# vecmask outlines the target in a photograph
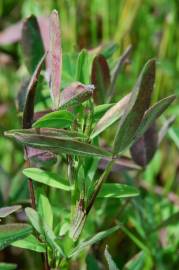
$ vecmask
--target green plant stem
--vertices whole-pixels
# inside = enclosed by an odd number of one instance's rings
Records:
[[[79,237],[82,231],[86,221],[86,219],[92,207],[99,192],[103,183],[105,182],[112,168],[115,161],[113,158],[108,164],[105,170],[99,179],[95,187],[94,191],[90,200],[85,210],[83,202],[81,199],[79,202],[76,214],[72,227],[71,232],[70,234],[74,241],[76,241]]]

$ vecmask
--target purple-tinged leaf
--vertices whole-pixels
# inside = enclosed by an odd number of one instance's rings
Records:
[[[4,30],[5,31],[0,32],[0,45],[7,45],[13,43],[14,43],[20,40],[21,36],[22,24],[22,22],[19,22],[15,24],[11,26],[10,26]]]
[[[23,128],[30,128],[32,124],[34,111],[34,103],[36,88],[41,69],[45,59],[46,55],[47,54],[44,54],[37,66],[32,76],[28,86],[27,89],[27,94],[26,101],[24,106],[23,119]]]
[[[148,108],[150,103],[151,97],[152,92],[155,79],[155,60],[152,59],[147,62],[142,71],[132,92],[127,108],[124,113],[119,123],[119,127],[116,134],[113,146],[113,152],[115,155],[121,152],[131,145],[135,134],[141,122],[145,112]]]
[[[66,88],[61,92],[60,107],[64,107],[78,105],[90,98],[92,96],[94,87],[91,85],[86,85],[82,84],[79,82],[75,82]]]
[[[131,154],[134,161],[139,165],[143,167],[145,167],[152,159],[157,149],[158,143],[158,135],[155,124],[152,124],[143,135],[143,136],[138,139],[132,146],[130,149]]]
[[[109,103],[112,99],[115,93],[116,89],[115,90],[116,86],[116,82],[119,75],[123,67],[126,63],[128,63],[129,60],[128,59],[130,55],[132,48],[131,44],[130,46],[128,46],[126,50],[124,52],[119,59],[119,60],[116,65],[112,73],[111,79],[111,83],[109,88],[109,92],[108,92],[109,94],[108,101]]]
[[[48,151],[50,151],[57,154],[66,154],[82,156],[104,157],[110,157],[111,153],[97,146],[82,142],[76,140],[67,136],[61,135],[59,134],[57,137],[57,132],[55,135],[51,133],[52,134],[47,135],[47,132],[43,133],[43,129],[35,129],[31,130],[31,133],[29,133],[29,129],[25,130],[26,129],[20,130],[9,131],[4,134],[15,139],[20,142],[24,145]]]
[[[94,58],[92,68],[91,81],[93,85],[94,83],[95,88],[93,97],[96,104],[101,104],[105,103],[105,101],[110,84],[110,72],[108,64],[106,60],[103,55],[99,55]]]
[[[0,208],[0,218],[4,218],[13,213],[17,211],[21,208],[21,205],[14,205],[12,206],[4,207]]]
[[[51,97],[53,102],[53,106],[55,110],[59,107],[60,99],[60,95],[61,77],[62,59],[61,38],[60,24],[59,19],[58,12],[55,10],[53,10],[50,16],[50,23],[49,27],[50,35],[50,49],[49,53],[50,65],[50,81]]]
[[[31,166],[33,166],[41,168],[45,168],[50,167],[57,162],[57,158],[55,154],[51,152],[42,150],[40,149],[33,148],[31,147],[27,147],[26,150],[26,154],[28,158],[30,161]]]
[[[23,24],[21,41],[23,53],[25,58],[25,62],[30,74],[32,74],[36,68],[40,60],[43,56],[45,52],[39,25],[37,19],[34,15],[32,15],[25,20]]]
[[[111,172],[114,173],[119,173],[120,171],[131,170],[139,170],[140,168],[139,166],[135,164],[132,160],[126,157],[122,156],[120,157],[115,159],[115,162],[112,168]],[[108,158],[102,158],[99,163],[98,168],[100,170],[104,171],[106,167],[110,161],[110,159]]]
[[[95,127],[91,136],[91,139],[95,138],[98,135],[106,129],[111,125],[114,123],[121,117],[128,105],[128,104],[131,94],[129,94],[124,97],[107,111],[97,123]]]

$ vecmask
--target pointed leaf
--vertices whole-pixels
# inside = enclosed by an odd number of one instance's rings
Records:
[[[49,113],[42,117],[33,124],[33,127],[38,128],[44,127],[48,128],[67,128],[71,126],[71,125],[74,120],[74,118],[73,114],[67,111],[63,110],[59,111]]]
[[[11,244],[11,243],[15,241],[23,238],[30,234],[32,231],[32,227],[26,224],[18,223],[14,223],[12,224],[0,225],[0,250],[4,249],[6,247]]]
[[[24,249],[30,250],[41,253],[42,252],[46,252],[45,244],[42,243],[37,240],[37,239],[34,235],[30,235],[25,238],[21,240],[16,241],[11,244],[12,246]]]
[[[144,67],[134,88],[131,95],[127,109],[125,111],[123,116],[120,121],[118,130],[117,130],[114,142],[113,149],[114,154],[119,154],[117,153],[121,152],[132,143],[133,139],[134,136],[140,124],[144,114],[147,109],[148,109],[150,102],[152,92],[155,78],[155,60],[149,60]]]
[[[91,81],[93,85],[94,83],[95,88],[94,93],[94,99],[96,104],[103,104],[105,101],[107,94],[108,89],[110,84],[110,72],[108,64],[104,56],[100,55],[99,55],[94,58],[92,68]]]
[[[25,62],[30,73],[32,74],[34,71],[40,60],[43,56],[45,51],[44,48],[42,39],[39,26],[37,19],[34,15],[32,15],[25,20],[23,24],[21,41],[23,53],[25,57]]]
[[[50,24],[49,29],[50,33],[50,50],[49,54],[50,64],[50,84],[51,96],[53,104],[54,109],[56,109],[59,107],[60,97],[61,76],[62,62],[62,56],[61,41],[61,37],[60,24],[58,12],[55,10],[53,10],[50,16]]]
[[[86,49],[83,49],[79,54],[78,56],[76,69],[76,73],[75,77],[76,81],[78,81],[85,84],[86,82],[86,76],[85,71],[86,73],[85,67],[88,66],[88,53]]]
[[[163,126],[160,130],[158,136],[158,145],[161,143],[168,131],[171,126],[172,126],[176,119],[176,116],[171,116],[170,118],[166,120]]]
[[[99,105],[94,107],[94,113],[93,118],[95,121],[100,119],[106,112],[107,111],[114,105],[114,103],[112,104],[105,104]]]
[[[129,94],[123,98],[108,110],[97,123],[95,127],[91,136],[91,139],[95,138],[98,135],[106,129],[111,125],[117,121],[122,115],[123,114],[125,109],[127,108],[130,96],[130,94]]]
[[[61,154],[63,153],[73,155],[85,156],[104,157],[111,156],[111,153],[103,149],[91,144],[81,142],[68,137],[61,136],[57,136],[52,134],[46,135],[48,134],[43,133],[43,129],[42,129],[31,131],[31,135],[28,130],[23,129],[25,130],[17,130],[6,132],[5,135],[15,138],[18,141],[25,145],[40,149],[51,151],[51,152]]]
[[[109,268],[109,270],[119,270],[119,269],[116,265],[116,264],[113,260],[108,250],[107,245],[105,248],[105,252],[104,252],[106,260],[108,264]]]
[[[62,107],[73,106],[78,105],[87,100],[92,96],[94,87],[92,86],[94,85],[85,85],[78,82],[75,82],[73,83],[62,91],[61,96],[60,103],[60,107]]]
[[[138,196],[139,194],[139,193],[138,189],[132,186],[127,185],[123,184],[113,183],[104,183],[98,195],[98,198],[125,198],[129,197]]]
[[[23,114],[23,128],[30,128],[32,124],[34,112],[34,105],[36,88],[41,69],[46,56],[46,54],[44,54],[37,66],[34,72],[28,85],[27,92],[26,100],[25,102]]]
[[[155,123],[153,125],[149,127],[142,137],[141,137],[134,143],[130,149],[131,154],[134,161],[139,165],[145,167],[152,159],[157,149],[158,143],[158,136]]]
[[[134,137],[135,139],[135,141],[139,139],[152,124],[168,107],[175,99],[176,97],[173,95],[171,95],[161,100],[155,104],[146,111],[141,123],[140,124],[139,128],[138,128],[136,133]]]
[[[138,170],[141,168],[133,162],[132,159],[130,159],[124,156],[121,156],[119,157],[114,160],[115,162],[111,171],[113,173],[117,173],[121,171],[128,170]],[[100,161],[98,166],[99,170],[103,170],[104,171],[107,165],[110,161],[110,159],[108,158],[102,158]]]
[[[111,85],[110,83],[109,94],[108,101],[109,103],[112,99],[115,93],[116,83],[118,77],[120,73],[122,68],[127,61],[128,63],[128,58],[131,52],[132,46],[130,45],[124,52],[119,59],[119,60],[114,68],[113,73],[112,71]]]
[[[72,190],[72,186],[71,188],[67,183],[67,180],[65,180],[61,178],[59,178],[59,176],[54,173],[50,172],[47,172],[41,169],[35,168],[27,168],[23,170],[23,174],[29,178],[35,181],[49,186],[52,187],[60,189],[67,191],[68,191]]]
[[[68,257],[69,258],[73,257],[71,256],[75,256],[77,255],[83,250],[87,247],[92,245],[96,243],[97,242],[98,242],[107,237],[118,230],[120,227],[120,225],[116,225],[116,226],[107,230],[103,231],[100,232],[95,235],[88,240],[86,241],[84,241],[80,243],[79,244],[70,254]]]
[[[12,205],[14,206],[4,207],[0,208],[0,218],[4,218],[13,213],[17,211],[21,208],[21,205]]]

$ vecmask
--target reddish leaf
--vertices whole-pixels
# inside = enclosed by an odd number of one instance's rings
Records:
[[[61,94],[60,107],[75,105],[80,104],[91,97],[93,92],[93,86],[89,85],[85,85],[80,83],[81,82],[75,82],[63,90]]]
[[[133,160],[139,165],[145,167],[152,159],[157,149],[158,143],[158,136],[155,123],[144,133],[144,135],[143,136],[139,138],[137,142],[133,144],[130,150]]]
[[[32,16],[29,17],[24,21],[22,29],[22,34],[21,41],[23,53],[25,58],[25,62],[30,73],[32,74],[34,71],[37,65],[44,54],[44,52],[45,52],[41,34],[39,25],[36,17],[32,15]]]
[[[33,74],[28,86],[27,91],[27,95],[25,104],[24,108],[23,117],[23,128],[30,128],[32,124],[34,111],[34,103],[36,87],[39,75],[44,61],[46,56],[46,53],[41,59]]]
[[[61,76],[62,56],[61,42],[61,38],[60,25],[58,13],[55,9],[51,14],[50,17],[50,24],[49,28],[50,34],[50,50],[49,54],[50,64],[50,79],[51,97],[53,102],[53,106],[55,110],[59,107],[60,99],[60,94]]]
[[[108,64],[106,60],[103,55],[99,55],[95,57],[93,61],[91,79],[93,85],[94,83],[95,88],[94,95],[94,100],[96,104],[100,104],[105,103],[105,98],[106,100],[107,93],[110,83],[110,72]]]
[[[22,22],[19,22],[15,24],[11,26],[10,26],[4,30],[5,31],[0,32],[0,45],[5,45],[13,43],[19,41],[21,38]]]

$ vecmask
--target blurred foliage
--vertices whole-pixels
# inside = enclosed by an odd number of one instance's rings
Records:
[[[131,61],[122,72],[117,81],[117,96],[122,97],[130,90],[141,68],[147,59],[154,57],[158,60],[156,81],[153,102],[174,92],[179,97],[179,31],[179,7],[178,0],[89,0],[17,0],[0,0],[0,31],[32,14],[39,16],[49,15],[50,11],[55,8],[59,11],[61,20],[63,55],[63,66],[68,66],[69,61],[76,64],[77,54],[82,48],[94,50],[99,46],[109,46],[113,44],[117,48],[109,61],[110,67],[114,66],[118,57],[130,43],[133,47]],[[176,115],[175,124],[169,130],[167,137],[161,145],[154,158],[144,171],[138,175],[122,173],[117,175],[119,181],[127,183],[134,183],[142,188],[140,198],[118,202],[114,199],[100,202],[100,208],[97,201],[96,209],[92,211],[96,219],[95,224],[89,219],[86,230],[89,235],[108,226],[116,219],[128,225],[128,229],[124,228],[115,235],[92,247],[85,262],[83,254],[79,258],[81,269],[108,269],[101,267],[107,267],[103,253],[108,240],[109,252],[120,269],[146,269],[169,270],[178,269],[179,265],[178,253],[179,245],[179,225],[177,213],[179,209],[179,163],[178,159],[179,139],[179,109],[177,101],[167,111],[166,116]],[[21,172],[23,167],[23,152],[21,147],[3,136],[3,131],[22,127],[16,111],[16,97],[22,82],[27,75],[20,43],[0,46],[0,161],[0,205],[19,203],[28,204],[28,193],[27,184]],[[0,261],[17,262],[21,265],[21,269],[39,269],[39,260],[35,253],[32,257],[28,251],[18,251],[13,248],[9,249],[0,255]],[[61,201],[65,200],[63,195],[60,199],[56,193],[51,194],[52,202],[57,202],[53,206],[59,216],[63,216],[64,209],[58,209]],[[62,83],[65,85],[73,79],[66,74],[62,74]],[[115,129],[115,124],[114,129],[105,132],[105,136],[110,141]],[[79,265],[73,264],[71,269],[78,269]],[[160,125],[166,122],[164,116],[160,121]],[[119,208],[116,212],[116,204],[119,204]],[[173,217],[172,221],[167,219]],[[72,64],[72,74],[74,68]],[[13,255],[10,259],[9,254]],[[139,255],[133,258],[135,254]]]

